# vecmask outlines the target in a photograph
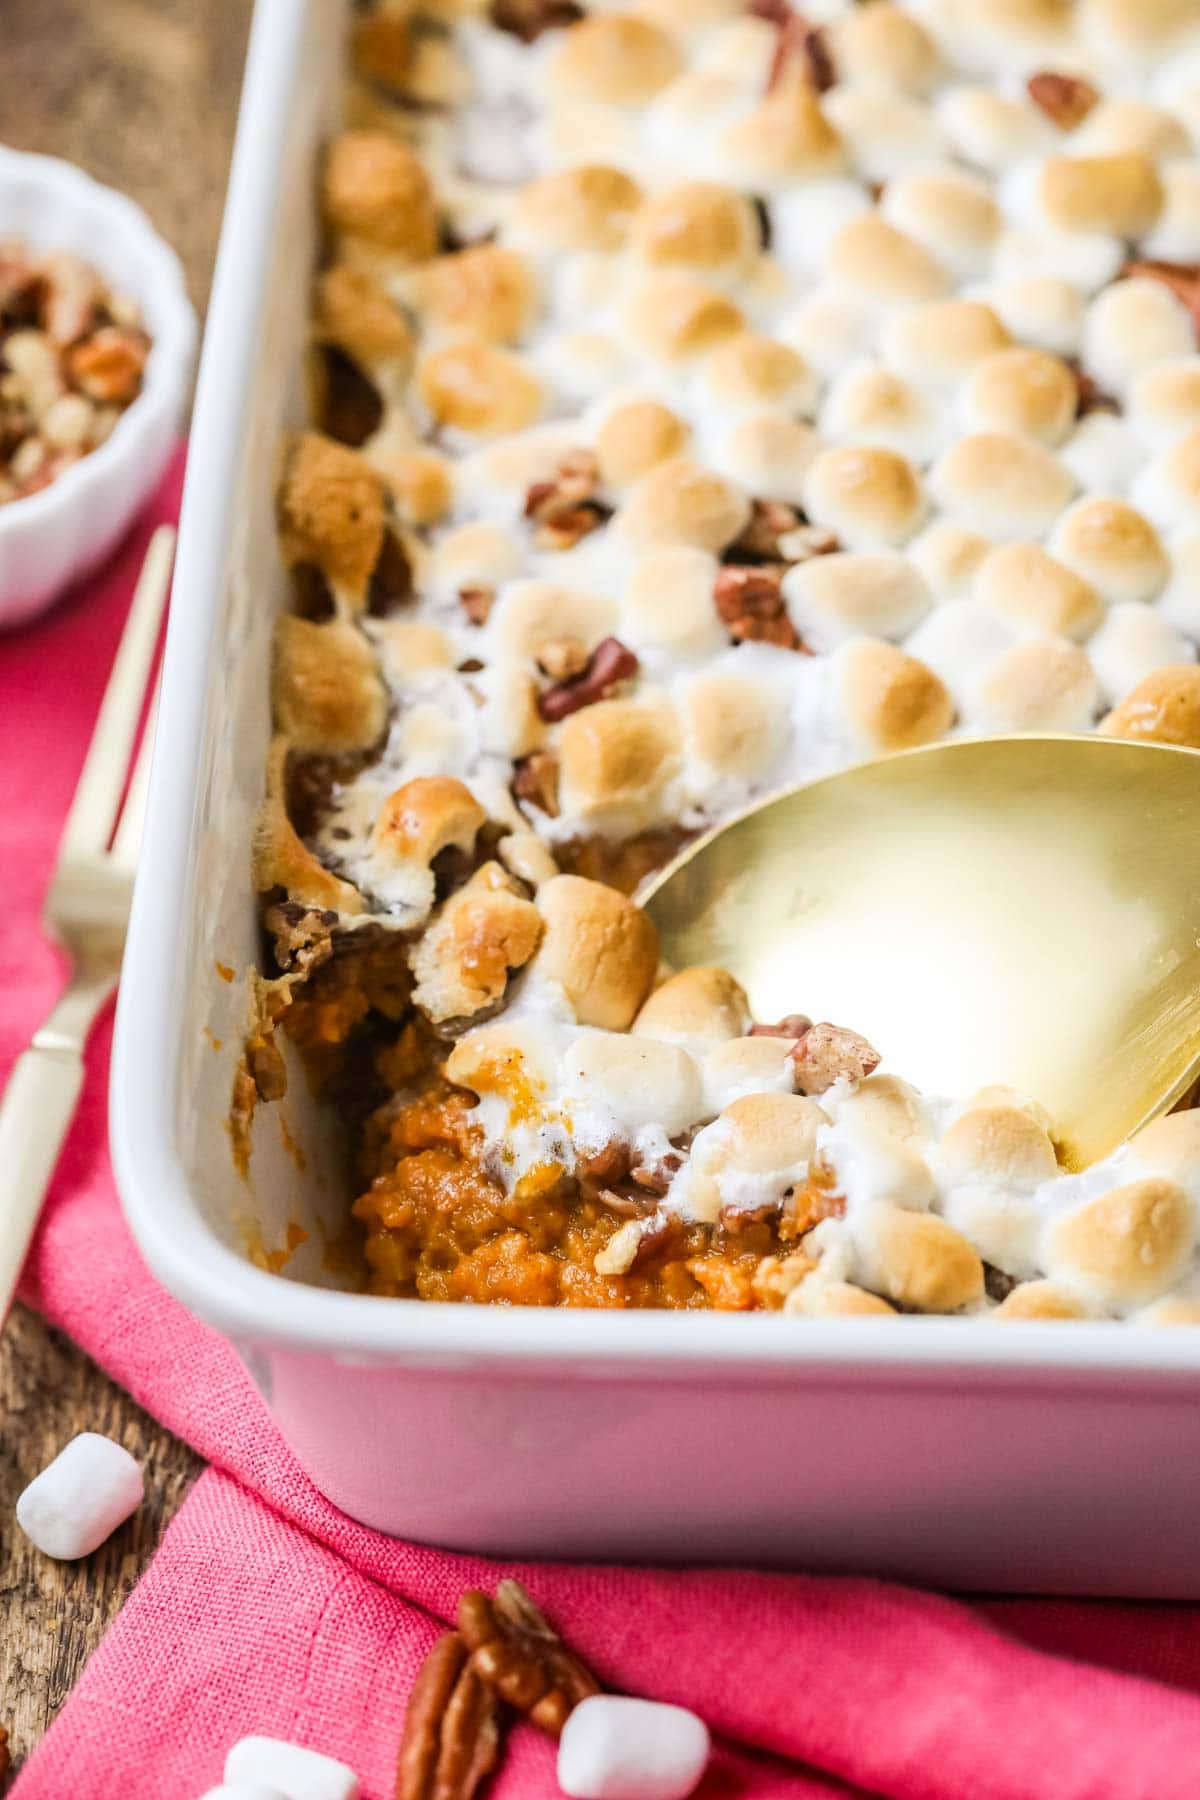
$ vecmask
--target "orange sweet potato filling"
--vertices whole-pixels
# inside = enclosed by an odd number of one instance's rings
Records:
[[[748,1222],[739,1230],[679,1223],[644,1264],[619,1277],[596,1273],[594,1260],[626,1218],[600,1198],[605,1190],[600,1178],[567,1176],[555,1167],[530,1173],[511,1193],[481,1165],[482,1136],[470,1096],[437,1080],[407,1104],[383,1109],[367,1127],[367,1156],[381,1171],[353,1208],[367,1230],[366,1252],[372,1293],[449,1301],[550,1306],[752,1309],[761,1303],[751,1282],[763,1256],[787,1253],[812,1219],[793,1213],[782,1221]],[[655,1205],[643,1195],[635,1202],[618,1183],[618,1192],[648,1215]]]

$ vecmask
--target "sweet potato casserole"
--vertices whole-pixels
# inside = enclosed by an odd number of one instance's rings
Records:
[[[346,128],[329,143],[321,177],[325,254],[314,285],[311,426],[284,447],[278,524],[294,602],[277,627],[272,748],[255,865],[268,949],[233,1109],[242,1157],[254,1104],[283,1092],[282,1030],[350,1130],[371,1290],[382,1295],[552,1305],[765,1308],[800,1314],[964,1311],[999,1317],[1199,1319],[1200,1114],[1173,1114],[1081,1176],[1059,1168],[1052,1123],[1033,1099],[997,1088],[954,1100],[916,1093],[854,1030],[799,1015],[754,1022],[735,979],[719,968],[661,969],[653,929],[630,896],[691,837],[775,789],[860,759],[963,732],[1095,730],[1200,747],[1200,9],[1189,0],[821,0],[803,15],[778,0],[630,0],[589,11],[572,0],[421,0],[356,13]]]

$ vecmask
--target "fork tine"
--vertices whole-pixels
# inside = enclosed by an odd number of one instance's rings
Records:
[[[105,850],[124,783],[167,597],[175,537],[173,528],[163,525],[156,530],[149,545],[60,844],[59,862],[71,855]]]
[[[147,716],[137,759],[131,776],[120,818],[112,843],[111,858],[118,866],[132,874],[136,867],[142,836],[151,763],[159,709],[160,689],[157,684]]]

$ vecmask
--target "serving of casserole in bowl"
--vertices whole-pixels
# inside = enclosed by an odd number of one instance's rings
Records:
[[[1168,1534],[1139,1525],[1195,1468],[1193,1321],[1199,1317],[1200,1115],[1179,1111],[1084,1173],[1066,1172],[1039,1097],[996,1086],[949,1096],[919,1093],[849,1021],[808,1020],[801,991],[758,1020],[727,970],[665,968],[637,890],[687,843],[781,787],[950,735],[1091,731],[1200,748],[1200,159],[1200,50],[1191,13],[1120,4],[777,6],[583,8],[554,1],[298,12],[260,3],[198,404],[148,834],[120,1010],[113,1102],[117,1167],[135,1231],[163,1280],[238,1342],[309,1472],[357,1517],[447,1542],[547,1553],[707,1555],[859,1566],[982,1585],[1185,1592],[1200,1538],[1179,1492]],[[982,1540],[999,1488],[1029,1548]]]

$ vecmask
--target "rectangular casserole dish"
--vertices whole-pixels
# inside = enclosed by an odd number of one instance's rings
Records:
[[[1194,1332],[1103,1323],[1035,1324],[1003,1333],[969,1319],[813,1320],[795,1332],[774,1317],[451,1306],[338,1292],[336,1241],[344,1216],[329,1128],[293,1080],[286,1104],[259,1110],[252,1187],[223,1152],[231,1079],[246,1015],[245,973],[260,951],[248,853],[269,732],[268,665],[272,622],[282,591],[273,509],[279,433],[303,418],[300,387],[315,239],[314,164],[339,102],[341,9],[293,0],[259,0],[196,408],[148,820],[118,1014],[112,1101],[113,1156],[129,1222],[154,1272],[187,1306],[230,1338],[258,1382],[284,1435],[318,1486],[353,1516],[386,1531],[493,1553],[747,1563],[863,1571],[971,1589],[1184,1597],[1200,1595],[1200,1525],[1191,1497],[1200,1466],[1200,1340]]]

